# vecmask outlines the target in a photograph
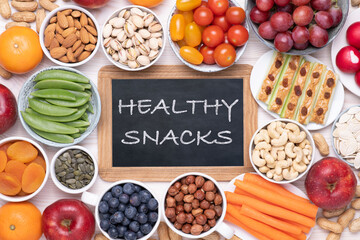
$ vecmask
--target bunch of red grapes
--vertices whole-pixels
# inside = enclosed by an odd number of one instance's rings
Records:
[[[310,44],[315,47],[321,48],[327,43],[329,38],[327,29],[337,26],[342,21],[342,10],[338,7],[336,2],[332,4],[332,0],[256,0],[256,6],[253,7],[250,13],[250,17],[253,22],[259,24],[258,32],[261,37],[268,40],[274,40],[274,44],[276,49],[281,52],[286,52],[293,48],[300,50],[306,49]]]

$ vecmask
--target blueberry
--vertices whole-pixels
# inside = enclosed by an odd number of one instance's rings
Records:
[[[119,196],[119,201],[124,204],[127,204],[129,201],[129,196],[126,194],[124,193]]]
[[[108,202],[109,207],[112,208],[117,208],[119,206],[119,202],[118,198],[111,198]]]
[[[125,238],[125,240],[136,240],[137,238],[135,233],[131,231],[126,231],[124,236]]]
[[[139,231],[135,234],[137,235],[137,239],[144,237],[144,234],[140,231]]]
[[[111,215],[107,213],[103,213],[105,214],[101,213],[99,214],[100,220],[107,219],[109,219]]]
[[[121,203],[120,203],[118,207],[118,210],[122,212],[124,212],[126,208],[126,205]]]
[[[141,232],[145,235],[149,234],[152,230],[152,226],[148,223],[146,223],[140,226],[140,228]]]
[[[141,203],[139,194],[137,193],[133,193],[130,198],[130,204],[135,207],[141,206],[140,205]]]
[[[98,209],[100,213],[107,213],[109,211],[109,207],[107,202],[103,201],[100,201]]]
[[[104,219],[100,221],[100,225],[101,229],[104,229],[102,230],[107,231],[109,229],[110,225],[110,221],[108,219]]]
[[[123,187],[123,192],[129,195],[133,194],[135,192],[135,188],[134,184],[130,183],[126,183]]]
[[[116,228],[115,227],[111,227],[110,229],[109,227],[108,233],[111,238],[117,238],[118,236],[118,232]]]
[[[111,223],[116,224],[117,224],[121,223],[124,219],[124,215],[123,213],[118,211],[119,212],[116,212],[112,215],[110,219]]]
[[[144,213],[140,213],[137,218],[137,220],[140,224],[144,224],[148,222],[148,218],[146,214]]]
[[[141,204],[138,208],[138,212],[141,213],[148,213],[148,209],[146,205],[147,204]]]
[[[126,207],[125,212],[125,216],[130,219],[132,219],[136,216],[137,212],[137,209],[134,207],[130,205]]]
[[[105,193],[105,194],[102,199],[104,201],[108,201],[113,197],[111,193],[112,192],[109,192]]]
[[[148,219],[150,223],[154,223],[157,222],[158,217],[158,213],[156,212],[150,212],[148,215]]]
[[[139,231],[140,227],[140,226],[139,222],[135,221],[132,221],[129,225],[129,229],[134,232],[135,232]]]
[[[128,226],[129,225],[131,221],[126,217],[125,217],[121,224],[124,226]]]
[[[143,203],[147,203],[151,198],[152,197],[151,193],[147,190],[143,190],[139,192],[141,202]]]
[[[116,208],[109,208],[109,211],[107,211],[111,214],[113,214],[119,210]]]
[[[126,230],[127,232],[127,227],[123,226],[119,226],[117,227],[118,233],[118,237],[123,238],[125,234]]]
[[[118,185],[118,186],[113,187],[111,190],[111,192],[113,196],[114,197],[118,198],[120,195],[121,193],[122,195],[123,191],[122,187]]]
[[[139,193],[142,189],[143,188],[138,185],[134,185],[135,189],[135,192]]]
[[[156,199],[155,198],[151,198],[147,204],[148,209],[151,210],[156,210],[158,207],[158,203]]]

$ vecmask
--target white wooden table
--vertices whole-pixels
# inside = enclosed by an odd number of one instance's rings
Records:
[[[49,205],[60,199],[69,198],[73,198],[80,199],[81,195],[70,195],[63,192],[56,188],[50,177],[43,190],[35,197],[31,201],[42,211]],[[240,64],[249,64],[253,65],[260,56],[269,50],[267,47],[258,40],[253,31],[251,31],[248,45],[244,54],[237,63]],[[54,65],[46,56],[37,68],[27,74],[14,76],[9,80],[5,80],[0,77],[0,83],[8,87],[14,94],[17,97],[21,87],[26,80],[35,72],[43,68]],[[97,84],[97,73],[102,66],[111,64],[106,58],[100,48],[94,58],[86,64],[77,68],[91,78]],[[106,6],[100,9],[91,11],[101,27],[107,17],[115,10],[130,3],[125,0],[119,1],[115,0],[111,0]],[[169,12],[176,0],[164,0],[164,2],[152,10],[159,15],[161,21],[166,24]],[[157,63],[158,65],[182,64],[173,53],[169,44],[167,44],[164,53]],[[15,125],[5,133],[0,135],[0,139],[13,136],[21,136],[31,138],[26,132],[18,119]],[[97,131],[94,131],[89,137],[80,144],[89,149],[96,157],[98,152],[97,145]],[[314,56],[326,64],[331,66],[330,50],[331,46],[327,47],[318,51]],[[164,190],[170,183],[151,182],[146,183],[154,190],[158,198],[161,199]],[[103,181],[99,176],[94,186],[89,191],[99,194],[112,183]],[[345,101],[343,109],[355,104],[359,104],[360,98],[345,90]],[[316,226],[310,239],[313,240],[326,240],[327,232]],[[273,118],[264,111],[259,106],[258,119],[258,126],[262,125]],[[342,234],[341,239],[348,240],[360,239],[360,233],[352,234],[346,229]],[[53,156],[59,149],[42,145],[47,153],[50,161]],[[330,145],[331,126],[320,131],[325,137]],[[0,17],[0,32],[4,31],[7,21]],[[304,191],[304,177],[294,184]],[[62,2],[62,0],[57,0],[56,3],[60,5],[71,4]],[[320,154],[316,152],[315,160],[321,160]],[[336,156],[330,146],[331,151],[330,156]],[[0,199],[0,206],[6,203]],[[224,186],[228,183],[222,182],[221,185]],[[350,12],[356,8],[350,7]],[[358,212],[356,217],[360,217],[360,212]],[[356,175],[359,172],[355,171]],[[96,232],[99,232],[98,227]]]

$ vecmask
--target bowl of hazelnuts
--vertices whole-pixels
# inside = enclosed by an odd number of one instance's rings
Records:
[[[164,209],[163,213],[166,224],[176,233],[186,238],[195,239],[203,238],[211,234],[212,232],[217,231],[227,239],[231,239],[234,233],[232,228],[223,222],[226,211],[226,200],[224,192],[213,178],[204,174],[196,172],[188,173],[179,176],[172,181],[167,191],[164,195]]]

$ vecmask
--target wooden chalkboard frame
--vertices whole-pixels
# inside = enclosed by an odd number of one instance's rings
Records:
[[[239,64],[220,72],[212,73],[204,73],[195,71],[183,65],[156,65],[144,70],[137,72],[131,72],[122,70],[114,66],[105,66],[101,68],[98,74],[98,89],[100,94],[102,106],[102,112],[98,128],[98,154],[99,174],[102,179],[106,181],[115,181],[125,179],[132,179],[142,181],[171,181],[177,176],[184,173],[197,171],[207,174],[219,181],[228,181],[242,173],[253,171],[249,158],[248,150],[250,141],[253,134],[257,128],[257,105],[251,94],[250,87],[250,74],[252,69],[252,65]],[[112,85],[111,83],[112,79],[138,79],[136,78],[161,79],[177,78],[182,79],[213,78],[223,78],[228,79],[239,78],[243,78],[244,116],[244,147],[244,166],[208,167],[201,166],[196,167],[112,167]]]

